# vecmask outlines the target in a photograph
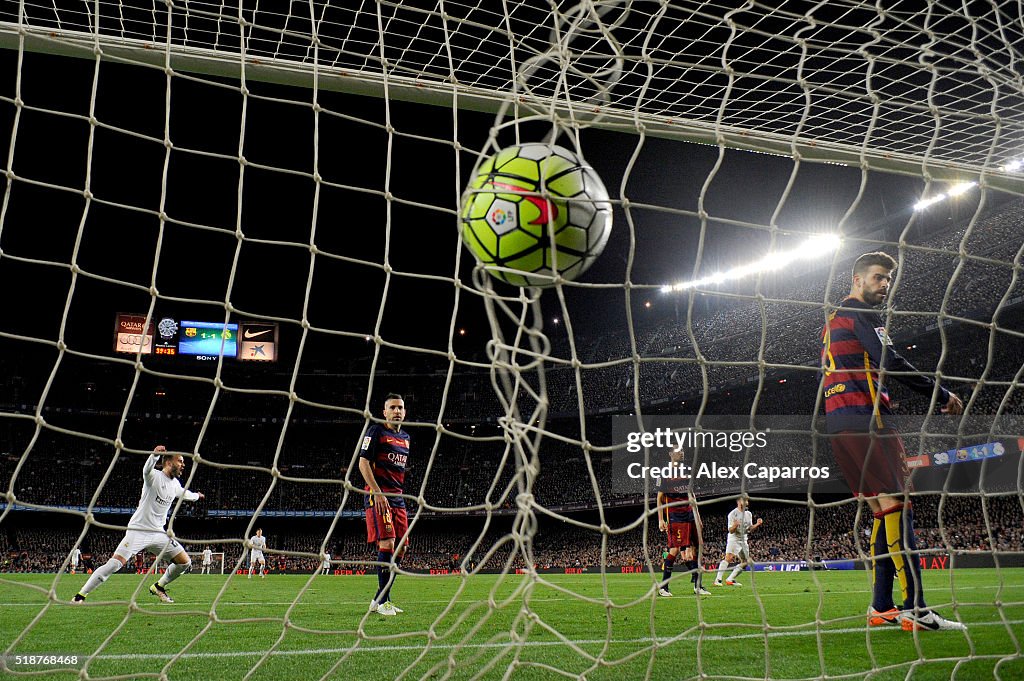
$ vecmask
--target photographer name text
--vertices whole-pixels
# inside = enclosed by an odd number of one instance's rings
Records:
[[[628,464],[627,473],[630,478],[639,480],[645,478],[654,480],[669,479],[737,479],[741,478],[773,481],[783,479],[797,480],[802,479],[830,479],[830,471],[828,466],[765,466],[752,461],[740,466],[721,465],[716,462],[701,463],[695,470],[693,466],[675,462],[662,466],[645,466],[637,462]]]

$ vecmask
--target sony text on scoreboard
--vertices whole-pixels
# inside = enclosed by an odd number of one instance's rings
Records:
[[[244,321],[230,323],[209,321],[181,320],[167,316],[153,316],[147,325],[145,314],[120,313],[116,316],[114,347],[115,353],[174,356],[188,357],[200,361],[217,361],[221,356],[249,362],[276,362],[279,339],[279,326],[276,322]]]

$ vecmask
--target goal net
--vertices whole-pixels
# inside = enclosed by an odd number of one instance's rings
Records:
[[[208,564],[202,552],[188,552],[188,556],[192,562],[193,568],[193,572],[201,574],[224,574],[225,570],[225,554],[222,552],[212,552],[210,556],[210,560]]]
[[[227,678],[865,678],[882,675],[1022,676],[1024,388],[1024,123],[1020,8],[1015,2],[644,2],[625,0],[170,2],[100,0],[73,4],[0,1],[0,129],[7,131],[0,233],[0,584],[0,660],[9,672],[83,666],[91,677],[221,674]],[[569,150],[607,187],[613,228],[593,266],[544,288],[509,286],[474,259],[462,219],[468,184],[494,153],[532,143]],[[155,602],[151,575],[115,574],[74,611],[70,599],[118,549],[138,505],[143,463],[157,444],[184,456],[181,483],[204,500],[170,499],[167,532],[192,557],[193,571],[167,584],[175,604]],[[825,407],[892,410],[913,484],[901,487],[896,524],[852,494]],[[410,529],[393,554],[368,543],[362,452],[392,393],[403,396],[410,447],[403,493]],[[822,333],[838,317],[850,320],[854,261],[874,250],[893,256],[898,267],[867,296],[879,319],[840,341]],[[577,209],[554,201],[554,176],[502,196],[540,212],[533,225]],[[507,266],[507,230],[530,228],[492,211],[475,216],[495,230],[485,245]],[[877,581],[891,580],[894,607],[922,592],[928,601],[872,624],[868,610],[887,600]],[[677,442],[690,477],[672,489],[648,471],[666,466]],[[245,579],[257,529],[267,540],[265,581]],[[560,262],[556,234],[537,241],[533,269]],[[379,572],[390,583],[397,616],[378,609]],[[208,544],[220,579],[197,581]],[[49,650],[59,662],[34,667],[17,656]],[[930,612],[967,627],[930,632]],[[88,571],[63,574],[76,547]],[[749,496],[750,521],[730,518]],[[681,507],[695,494],[693,521]]]

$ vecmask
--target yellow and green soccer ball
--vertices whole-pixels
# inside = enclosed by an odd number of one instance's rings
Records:
[[[467,189],[462,202],[462,236],[469,249],[488,272],[498,279],[517,286],[552,286],[558,275],[567,280],[574,280],[594,262],[606,245],[612,226],[612,211],[607,191],[597,174],[574,153],[556,145],[529,143],[506,148],[486,160]]]

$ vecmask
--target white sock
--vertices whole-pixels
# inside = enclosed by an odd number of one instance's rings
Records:
[[[80,591],[84,596],[89,593],[123,567],[122,563],[114,558],[110,558],[105,564],[94,571]]]
[[[736,576],[743,570],[743,565],[741,564],[734,569],[729,576],[727,581],[731,581],[735,580]]]
[[[724,571],[728,568],[728,561],[723,558],[720,562],[718,566],[718,571],[716,577],[716,582],[721,582],[723,575]]]
[[[184,564],[179,564],[172,561],[165,572],[158,581],[158,584],[162,587],[164,587],[185,572],[190,569],[192,565],[191,561]]]

